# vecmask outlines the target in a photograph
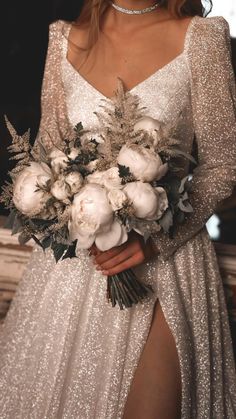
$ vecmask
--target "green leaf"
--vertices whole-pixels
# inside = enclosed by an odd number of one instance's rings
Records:
[[[169,232],[170,229],[173,225],[173,215],[171,210],[169,209],[167,209],[167,210],[162,217],[158,222],[166,233]]]
[[[81,141],[80,137],[77,137],[75,141],[74,146],[77,148],[81,147]]]
[[[13,227],[14,221],[17,214],[17,212],[14,208],[10,213],[4,225],[4,228],[8,229],[12,229]]]
[[[79,134],[83,129],[83,126],[81,122],[80,122],[75,126],[74,130],[77,131],[75,132]]]
[[[13,235],[21,231],[23,227],[23,223],[21,218],[19,214],[17,214],[14,220],[14,221],[12,229],[12,235]]]
[[[121,178],[130,176],[132,175],[130,171],[130,168],[124,165],[122,165],[118,164],[119,174],[119,175]]]
[[[63,254],[62,260],[69,258],[77,257],[76,256],[75,250],[76,248],[76,241],[70,246],[69,246],[67,250],[64,255]]]
[[[69,245],[66,245],[54,242],[55,243],[52,243],[51,247],[53,251],[56,262],[58,262],[62,257],[65,251],[67,250],[68,246]]]
[[[36,243],[37,244],[42,248],[42,245],[39,239],[38,239],[33,233],[31,237],[32,237],[32,238]]]
[[[24,231],[19,235],[18,240],[20,245],[25,245],[31,238],[31,234],[28,233]]]
[[[189,202],[187,201],[183,202],[181,199],[178,204],[178,207],[181,211],[190,213],[193,212],[193,208]]]
[[[39,140],[38,145],[39,145],[40,159],[42,162],[47,163],[48,161],[48,155],[46,150],[42,143]]]
[[[52,242],[52,240],[51,236],[48,236],[44,238],[41,243],[44,250],[50,247]]]

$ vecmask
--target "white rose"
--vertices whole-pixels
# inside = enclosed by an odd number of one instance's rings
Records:
[[[158,196],[158,204],[157,219],[160,219],[168,207],[169,206],[168,199],[166,192],[163,187],[156,187],[155,189],[156,193]]]
[[[133,144],[129,146],[124,145],[121,149],[119,153],[117,161],[121,165],[129,167],[130,171],[136,179],[145,182],[150,182],[154,180],[158,180],[165,175],[168,170],[168,163],[163,164],[161,159],[159,155],[151,150],[135,144]]]
[[[125,229],[118,222],[113,220],[113,211],[107,197],[107,193],[105,189],[99,185],[90,183],[84,186],[79,193],[75,195],[71,208],[71,219],[68,226],[71,240],[77,240],[76,251],[78,255],[79,249],[88,249],[95,242],[98,248],[103,251],[115,246],[122,244],[128,238]]]
[[[160,127],[160,122],[157,120],[151,117],[147,116],[141,118],[135,123],[134,128],[135,131],[142,130],[149,132],[151,134],[152,134],[154,130],[159,131]]]
[[[110,190],[110,189],[117,188],[122,188],[121,180],[122,180],[119,175],[119,171],[118,167],[111,167],[111,168],[105,171],[104,174],[104,181],[103,179],[104,185],[105,187]]]
[[[49,156],[51,167],[53,171],[56,175],[59,175],[67,166],[68,162],[68,158],[65,153],[55,147],[56,148],[53,148],[49,155]]]
[[[71,196],[78,192],[81,188],[83,183],[83,179],[82,175],[78,172],[72,172],[65,176],[65,181],[70,187]]]
[[[87,176],[87,181],[90,183],[96,183],[107,188],[108,190],[116,188],[122,188],[121,179],[119,175],[119,171],[118,167],[113,167],[105,171],[97,171]]]
[[[90,172],[93,172],[96,168],[99,160],[97,159],[94,160],[90,162],[86,165],[86,169]]]
[[[122,208],[124,204],[127,200],[127,196],[126,195],[122,190],[118,189],[113,189],[108,192],[108,198],[113,210],[116,211]]]
[[[68,198],[77,193],[81,188],[83,182],[83,178],[81,174],[77,172],[72,172],[65,176],[63,175],[62,174],[58,176],[57,180],[52,184],[51,189],[51,193],[56,199],[60,201],[67,202]]]
[[[13,191],[13,201],[17,209],[22,213],[30,217],[37,215],[43,210],[46,202],[49,198],[50,194],[42,190],[38,190],[38,185],[43,186],[51,179],[51,172],[49,168],[46,164],[42,163],[31,162],[29,166],[24,169],[20,173],[17,177],[14,184]]]
[[[140,130],[145,131],[152,137],[153,141],[153,147],[157,146],[158,142],[163,138],[163,134],[165,137],[166,131],[165,133],[166,129],[163,130],[164,126],[163,123],[153,118],[147,116],[145,117],[140,118],[134,126],[134,131],[138,131]],[[166,128],[168,128],[167,125]]]
[[[70,153],[68,155],[69,158],[73,160],[76,159],[76,158],[79,154],[79,152],[78,148],[72,148],[70,151]]]
[[[124,187],[124,191],[133,205],[136,217],[148,220],[154,220],[159,219],[168,206],[168,199],[165,190],[162,188],[153,188],[150,184],[141,182],[130,182]]]

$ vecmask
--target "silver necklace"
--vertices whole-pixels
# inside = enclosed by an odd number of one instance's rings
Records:
[[[151,12],[155,10],[159,7],[161,2],[159,1],[155,2],[152,6],[147,7],[143,9],[138,10],[132,9],[122,8],[124,7],[119,6],[113,2],[111,0],[110,2],[111,6],[118,11],[122,13],[133,15],[138,15],[147,13]]]

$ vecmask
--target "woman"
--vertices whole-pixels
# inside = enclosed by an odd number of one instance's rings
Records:
[[[207,419],[233,419],[236,415],[236,383],[231,341],[222,284],[213,247],[204,227],[205,222],[220,201],[229,196],[236,181],[235,165],[236,153],[235,83],[231,63],[228,25],[222,17],[206,19],[202,17],[203,9],[200,0],[170,0],[154,3],[148,0],[117,0],[113,3],[103,0],[86,0],[79,18],[74,25],[61,21],[52,24],[42,94],[42,118],[38,138],[43,138],[45,147],[50,148],[52,139],[57,142],[81,119],[85,128],[99,130],[99,123],[94,114],[103,99],[111,100],[117,85],[117,75],[121,78],[127,91],[138,95],[149,116],[163,121],[177,124],[177,134],[187,151],[191,151],[194,135],[197,141],[199,165],[194,173],[192,201],[194,212],[176,231],[173,239],[161,234],[149,240],[145,245],[141,236],[133,233],[125,244],[106,252],[100,252],[93,246],[90,256],[87,251],[81,252],[82,257],[64,260],[56,265],[50,252],[44,254],[39,248],[35,249],[7,316],[1,336],[0,417],[5,418],[136,419]],[[106,275],[119,272],[133,266],[139,278],[154,286],[154,293],[144,303],[123,311],[111,307],[106,301]]]

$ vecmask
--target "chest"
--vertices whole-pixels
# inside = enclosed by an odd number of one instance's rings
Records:
[[[132,94],[138,96],[139,100],[140,106],[146,108],[146,114],[154,118],[169,124],[177,125],[179,120],[181,126],[191,126],[190,121],[191,106],[190,101],[190,86],[188,68],[184,54],[181,54],[162,68],[156,71],[129,90]],[[106,96],[83,77],[71,64],[67,59],[66,54],[66,44],[64,44],[64,50],[62,64],[62,75],[68,114],[71,124],[76,125],[80,120],[86,129],[96,132],[99,128],[99,121],[95,113],[100,110],[100,106],[104,104],[104,100],[111,102]]]
[[[106,97],[111,97],[116,87],[116,80],[119,76],[123,81],[124,85],[127,90],[131,90],[138,84],[163,67],[181,54],[181,44],[176,44],[170,36],[165,26],[162,30],[167,34],[159,34],[155,31],[151,29],[139,32],[135,31],[135,35],[127,37],[121,34],[112,36],[112,28],[109,29],[109,38],[105,33],[101,32],[99,39],[91,49],[88,55],[86,50],[74,48],[69,41],[66,55],[67,53],[67,59],[75,69],[91,84]],[[68,38],[71,38],[71,31],[73,33],[73,26],[72,29],[68,28]],[[158,42],[158,37],[163,40]]]

